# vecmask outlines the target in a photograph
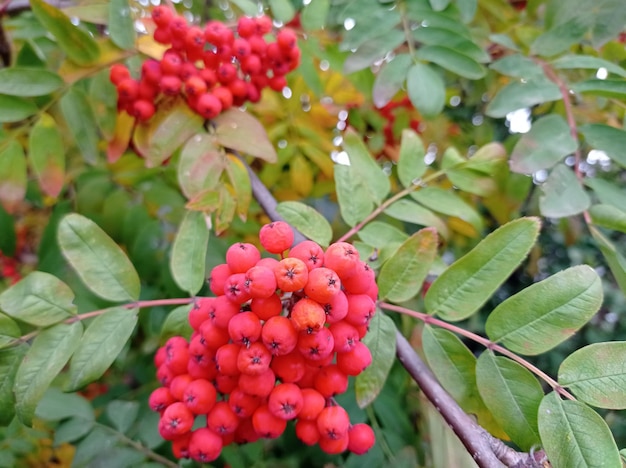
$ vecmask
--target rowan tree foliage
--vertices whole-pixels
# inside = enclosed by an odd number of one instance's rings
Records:
[[[222,467],[303,466],[482,466],[622,467],[626,440],[625,301],[626,165],[626,11],[621,0],[226,0],[218,2],[73,1],[13,0],[0,5],[0,466]]]

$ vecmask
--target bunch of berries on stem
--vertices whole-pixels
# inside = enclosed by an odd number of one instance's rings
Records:
[[[292,228],[286,222],[279,221],[263,226],[259,235],[260,243],[265,250],[280,257],[262,257],[258,247],[248,243],[236,243],[227,250],[226,262],[213,268],[210,274],[210,288],[216,297],[199,297],[189,312],[189,322],[194,331],[189,341],[179,336],[171,337],[156,353],[157,378],[162,385],[150,395],[150,408],[160,413],[159,431],[163,438],[171,442],[175,457],[207,462],[217,459],[223,447],[231,443],[247,443],[263,438],[277,438],[284,432],[289,421],[294,421],[296,436],[307,445],[317,444],[328,454],[338,454],[348,450],[358,454],[366,453],[375,443],[374,431],[367,423],[351,424],[347,411],[337,404],[334,397],[347,391],[349,376],[357,376],[371,363],[372,357],[366,345],[361,341],[376,310],[375,303],[378,291],[373,270],[359,258],[359,252],[349,243],[339,242],[332,244],[325,250],[315,242],[307,240],[292,247],[294,237]]]
[[[142,64],[140,80],[133,79],[127,67],[121,64],[112,65],[110,79],[116,87],[118,95],[118,110],[125,111],[141,121],[149,120],[155,112],[159,101],[165,97],[183,96],[190,108],[205,119],[212,119],[233,106],[240,106],[249,101],[254,103],[260,100],[262,90],[267,87],[280,92],[287,84],[285,75],[296,68],[300,61],[300,50],[297,45],[297,35],[292,29],[284,28],[277,31],[273,42],[268,42],[268,38],[273,29],[272,20],[267,16],[239,18],[235,31],[220,21],[211,20],[203,28],[188,24],[186,19],[167,6],[156,6],[151,13],[156,27],[153,34],[156,42],[169,46],[160,60],[148,59]]]

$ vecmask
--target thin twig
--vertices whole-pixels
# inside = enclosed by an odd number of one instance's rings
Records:
[[[565,397],[571,400],[575,400],[575,397],[544,372],[529,362],[505,348],[481,336],[462,328],[436,318],[428,314],[411,310],[407,308],[383,302],[379,302],[379,306],[384,309],[390,310],[414,317],[428,324],[435,325],[466,337],[482,345],[486,348],[506,356],[515,361],[542,379],[551,387],[556,391]]]

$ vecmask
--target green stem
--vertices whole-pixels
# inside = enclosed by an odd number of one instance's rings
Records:
[[[412,185],[399,192],[388,199],[371,212],[364,220],[358,223],[352,228],[337,240],[337,242],[341,242],[346,241],[361,230],[365,225],[374,219],[392,204],[402,198],[428,183],[429,182],[445,174],[445,171],[440,170],[425,178],[414,181]]]
[[[124,434],[120,432],[109,426],[103,424],[97,423],[97,425],[111,432],[123,443],[132,447],[146,456],[146,457],[164,465],[171,468],[178,468],[178,464],[154,452],[150,449],[142,444],[130,438]]]
[[[486,348],[499,353],[515,361],[543,380],[554,390],[570,400],[575,400],[575,397],[566,390],[556,381],[532,364],[509,350],[479,335],[449,323],[438,319],[428,314],[411,310],[407,308],[384,302],[378,302],[381,308],[411,316],[427,324],[434,325],[443,328],[472,340],[482,345]]]
[[[180,305],[190,304],[195,301],[195,298],[175,298],[171,299],[163,299],[138,301],[121,305],[122,306],[113,306],[73,316],[59,323],[64,323],[69,324],[95,317],[101,315],[114,308],[124,308],[129,310],[137,308],[142,308],[159,306]],[[44,328],[41,328],[24,335],[9,342],[0,347],[0,350],[18,345],[26,342],[37,336]]]

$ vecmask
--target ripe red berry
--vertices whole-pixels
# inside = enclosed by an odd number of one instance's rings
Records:
[[[282,383],[274,388],[270,394],[268,400],[268,410],[274,415],[282,419],[288,420],[295,419],[300,412],[303,406],[303,398],[301,389],[296,384],[290,383]]]
[[[213,407],[216,403],[217,392],[212,383],[203,379],[196,379],[188,384],[184,392],[182,400],[189,409],[195,414],[207,414]]]
[[[231,343],[227,344],[223,345],[216,351],[215,360],[218,371],[222,374],[236,376],[240,374],[237,364],[238,356],[242,345]]]
[[[226,253],[226,261],[230,269],[234,273],[244,273],[254,266],[260,260],[261,256],[259,250],[253,244],[245,243],[238,243],[230,246]]]
[[[181,56],[177,52],[171,51],[166,52],[161,60],[160,65],[160,69],[163,75],[179,76],[182,67],[184,62]]]
[[[213,407],[207,415],[207,427],[217,434],[221,435],[234,433],[239,423],[239,419],[228,404],[228,401],[218,401]]]
[[[110,73],[110,80],[114,85],[118,86],[120,82],[127,78],[131,78],[130,72],[126,66],[118,63],[111,66]]]
[[[190,431],[194,421],[194,416],[190,409],[182,402],[175,402],[166,408],[161,417],[161,420],[167,433],[172,436],[178,436]]]
[[[295,426],[296,435],[300,441],[309,446],[315,445],[319,441],[320,437],[319,428],[318,430],[316,421],[307,420],[303,419],[299,419]]]
[[[134,100],[131,110],[130,114],[135,117],[140,121],[146,121],[150,119],[154,115],[155,111],[155,107],[153,103],[147,100],[139,99],[135,101]]]
[[[251,298],[268,298],[276,292],[277,285],[275,276],[273,270],[262,266],[254,266],[245,273],[245,287],[248,293]]]
[[[363,342],[359,341],[358,340],[350,351],[337,354],[337,365],[341,371],[349,375],[355,376],[360,374],[363,370],[371,364],[372,360],[371,352]]]
[[[354,326],[344,320],[333,323],[329,327],[334,339],[334,351],[338,353],[347,352],[353,349],[355,345],[360,339],[358,331]]]
[[[325,253],[324,262],[324,266],[335,271],[342,281],[346,278],[353,276],[356,272],[357,267],[360,263],[359,253],[355,247],[346,242],[338,242],[330,245]]]
[[[173,378],[169,386],[170,391],[173,397],[178,401],[183,401],[184,392],[186,388],[194,379],[187,373],[184,374],[180,374]]]
[[[251,417],[253,413],[261,403],[261,399],[255,396],[245,393],[241,388],[237,387],[229,394],[228,404],[235,414],[241,419]]]
[[[220,100],[211,93],[205,93],[198,96],[198,100],[196,103],[196,110],[200,116],[206,119],[213,119],[219,115],[222,110],[222,104]]]
[[[259,340],[262,330],[262,326],[258,317],[252,312],[241,312],[233,317],[228,324],[228,332],[230,337],[235,344],[246,346]]]
[[[191,458],[196,461],[202,463],[208,463],[217,459],[221,452],[223,445],[222,438],[208,428],[199,428],[192,432],[190,441],[189,442],[189,453]]]
[[[176,96],[181,91],[182,83],[178,76],[169,75],[165,75],[160,79],[159,87],[162,93],[169,96]]]
[[[375,434],[372,428],[368,425],[364,423],[353,424],[348,433],[349,439],[348,450],[358,455],[362,455],[371,449],[375,442]]]
[[[310,271],[315,268],[322,267],[324,260],[324,252],[320,245],[313,241],[305,240],[292,248],[289,252],[288,256],[291,257],[298,258],[304,262],[309,270]]]
[[[329,302],[333,297],[341,291],[341,282],[335,271],[325,267],[312,269],[309,273],[308,281],[304,289],[306,295],[310,298],[322,304]]]
[[[247,394],[261,398],[266,398],[274,387],[276,380],[275,375],[271,368],[266,371],[258,375],[240,374],[238,381],[238,386]]]
[[[293,243],[294,237],[293,231],[290,225],[282,221],[277,221],[264,225],[259,232],[259,237],[261,244],[268,252],[272,253],[279,254],[290,248]]]
[[[169,7],[164,5],[160,5],[155,7],[152,11],[151,16],[157,26],[163,27],[167,26],[175,14],[173,10]]]
[[[282,311],[282,301],[279,295],[275,293],[267,298],[253,298],[250,303],[251,311],[256,314],[259,319],[267,321],[269,319],[274,316],[280,315]]]
[[[326,399],[320,392],[313,388],[302,388],[303,404],[302,410],[299,415],[299,419],[315,421],[320,413],[325,408]]]
[[[209,286],[211,290],[214,294],[219,296],[224,294],[224,287],[229,276],[233,274],[233,273],[226,263],[216,265],[211,271],[209,278]]]
[[[346,292],[353,294],[366,294],[372,285],[375,285],[375,275],[374,271],[366,262],[360,261],[356,268],[355,274],[341,282]]]
[[[233,97],[232,93],[228,87],[222,86],[216,86],[212,91],[213,95],[218,98],[222,105],[222,110],[226,110],[232,107],[233,103]]]
[[[177,401],[172,395],[169,389],[165,387],[159,387],[152,392],[149,398],[149,406],[151,410],[156,412],[160,412],[164,411],[167,407]]]
[[[332,364],[321,369],[317,374],[315,378],[314,385],[315,389],[319,391],[324,397],[329,398],[336,395],[344,393],[348,387],[348,376],[340,370],[336,365]]]
[[[273,357],[270,367],[274,372],[277,378],[278,378],[283,382],[295,383],[300,381],[304,377],[306,370],[306,361],[304,357],[298,350],[285,355],[278,355]]]
[[[119,98],[128,101],[132,101],[136,99],[138,95],[139,89],[139,83],[132,78],[128,77],[121,80],[117,86],[117,90]]]
[[[282,28],[278,33],[276,37],[276,42],[282,50],[289,51],[297,46],[297,34],[292,30],[288,28]]]
[[[368,325],[372,318],[376,312],[376,304],[368,295],[362,294],[347,294],[348,312],[345,318],[346,321],[356,326]]]
[[[282,292],[293,292],[304,288],[308,280],[309,274],[306,264],[301,259],[288,257],[283,259],[273,268],[277,286]]]
[[[237,304],[242,304],[250,299],[250,294],[246,287],[246,277],[245,273],[235,273],[228,278],[226,283],[224,287],[224,294],[228,299]]]
[[[334,345],[334,339],[329,329],[324,327],[315,333],[301,332],[298,340],[297,347],[307,360],[314,361],[320,361],[328,358],[332,358],[332,353]]]
[[[239,370],[242,374],[253,375],[258,375],[263,373],[269,369],[272,355],[262,342],[255,342],[246,347],[242,346],[239,352],[237,360],[237,365]]]
[[[323,307],[326,314],[326,322],[330,324],[340,321],[344,319],[348,313],[348,300],[346,295],[343,291],[339,291],[336,295],[332,297],[329,301],[323,304]]]
[[[293,307],[290,318],[295,329],[297,331],[311,332],[319,330],[324,325],[326,317],[323,307],[317,302],[311,299],[304,298],[298,301]]]
[[[253,426],[256,432],[263,437],[268,438],[277,438],[286,430],[287,420],[278,417],[272,413],[267,405],[262,405],[256,409],[252,417]]]
[[[350,426],[349,416],[346,410],[340,406],[328,406],[321,411],[317,418],[317,424],[321,437],[334,440],[341,439],[347,435],[349,426]]]
[[[272,355],[276,356],[288,354],[295,349],[298,341],[298,334],[293,325],[291,320],[286,317],[280,316],[275,316],[268,319],[263,326],[261,336],[264,344]]]
[[[256,29],[256,23],[254,19],[246,16],[243,16],[238,19],[237,26],[237,31],[240,37],[247,38],[251,36],[255,33]]]

